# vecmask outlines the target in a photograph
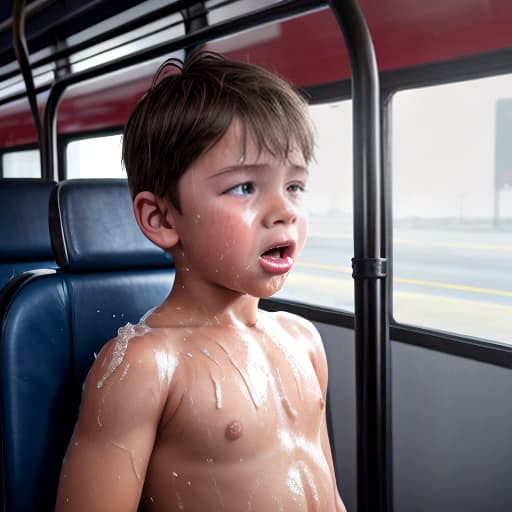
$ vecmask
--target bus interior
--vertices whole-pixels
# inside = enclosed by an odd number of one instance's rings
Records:
[[[310,168],[308,241],[282,292],[261,302],[262,309],[290,311],[313,321],[322,337],[329,365],[328,427],[339,491],[348,512],[472,511],[509,512],[512,508],[512,491],[507,475],[512,466],[512,409],[507,382],[512,385],[512,5],[506,0],[214,0],[15,0],[0,5],[0,330],[1,462],[3,511],[53,511],[61,462],[76,418],[82,382],[99,348],[127,322],[134,322],[166,296],[173,281],[173,261],[140,234],[133,218],[121,156],[121,133],[131,111],[148,88],[159,65],[168,57],[184,58],[197,47],[265,67],[283,77],[307,97],[317,136],[315,159]]]

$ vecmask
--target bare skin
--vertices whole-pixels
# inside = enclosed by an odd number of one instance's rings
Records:
[[[300,192],[308,175],[300,153],[283,162],[256,150],[250,142],[243,147],[240,127],[235,123],[222,140],[193,164],[179,183],[183,212],[145,192],[135,199],[135,213],[144,233],[156,243],[172,252],[176,265],[176,279],[170,296],[141,324],[126,327],[102,349],[86,380],[79,418],[63,464],[56,511],[67,511],[142,511],[311,512],[346,511],[337,492],[325,420],[327,366],[321,339],[311,323],[288,313],[266,313],[258,310],[258,297],[270,296],[281,288],[289,269],[304,243],[307,226]],[[270,249],[278,244],[286,249]]]

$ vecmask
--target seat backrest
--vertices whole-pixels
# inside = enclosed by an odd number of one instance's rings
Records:
[[[48,205],[51,192],[55,186],[55,182],[35,179],[0,179],[0,289],[4,286],[9,279],[25,271],[40,268],[55,268],[56,264],[53,255],[48,226]]]
[[[50,208],[52,240],[59,268],[56,272],[35,272],[26,274],[9,294],[1,310],[0,377],[4,510],[23,512],[43,512],[53,510],[61,463],[76,420],[83,382],[97,352],[106,341],[117,334],[117,329],[128,322],[136,323],[147,310],[164,300],[172,285],[174,273],[171,257],[148,241],[140,232],[134,219],[131,202],[125,180],[72,180],[58,185],[52,194]]]

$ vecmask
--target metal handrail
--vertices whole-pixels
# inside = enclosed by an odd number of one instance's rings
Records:
[[[56,112],[64,90],[71,85],[122,69],[155,58],[183,49],[200,44],[266,23],[288,18],[327,5],[327,0],[286,0],[262,9],[221,22],[198,30],[192,33],[181,36],[175,39],[134,53],[115,61],[111,61],[59,79],[53,85],[46,104],[43,127],[44,144],[46,157],[43,167],[43,176],[53,179],[57,176],[55,165],[57,161]]]
[[[383,240],[384,210],[381,199],[384,195],[381,172],[379,76],[373,43],[363,15],[356,0],[331,0],[330,4],[342,29],[349,54],[352,72],[354,183],[354,248],[353,271],[355,294],[355,322],[356,383],[358,512],[384,512],[392,510],[390,410],[390,360],[389,339],[386,247]]]

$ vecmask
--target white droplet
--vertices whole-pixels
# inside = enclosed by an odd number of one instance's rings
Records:
[[[130,363],[127,363],[120,377],[120,381],[122,381],[124,379],[128,372],[130,365]]]
[[[159,381],[161,385],[165,383],[169,385],[172,379],[175,370],[178,364],[178,361],[176,357],[174,357],[164,350],[154,350],[156,364],[158,369],[158,373]]]
[[[218,381],[212,376],[211,377],[212,381],[214,385],[216,409],[221,409],[222,407],[222,389]]]
[[[292,467],[288,472],[288,486],[291,492],[295,494],[300,496],[304,496],[304,488],[300,473],[297,467]]]

